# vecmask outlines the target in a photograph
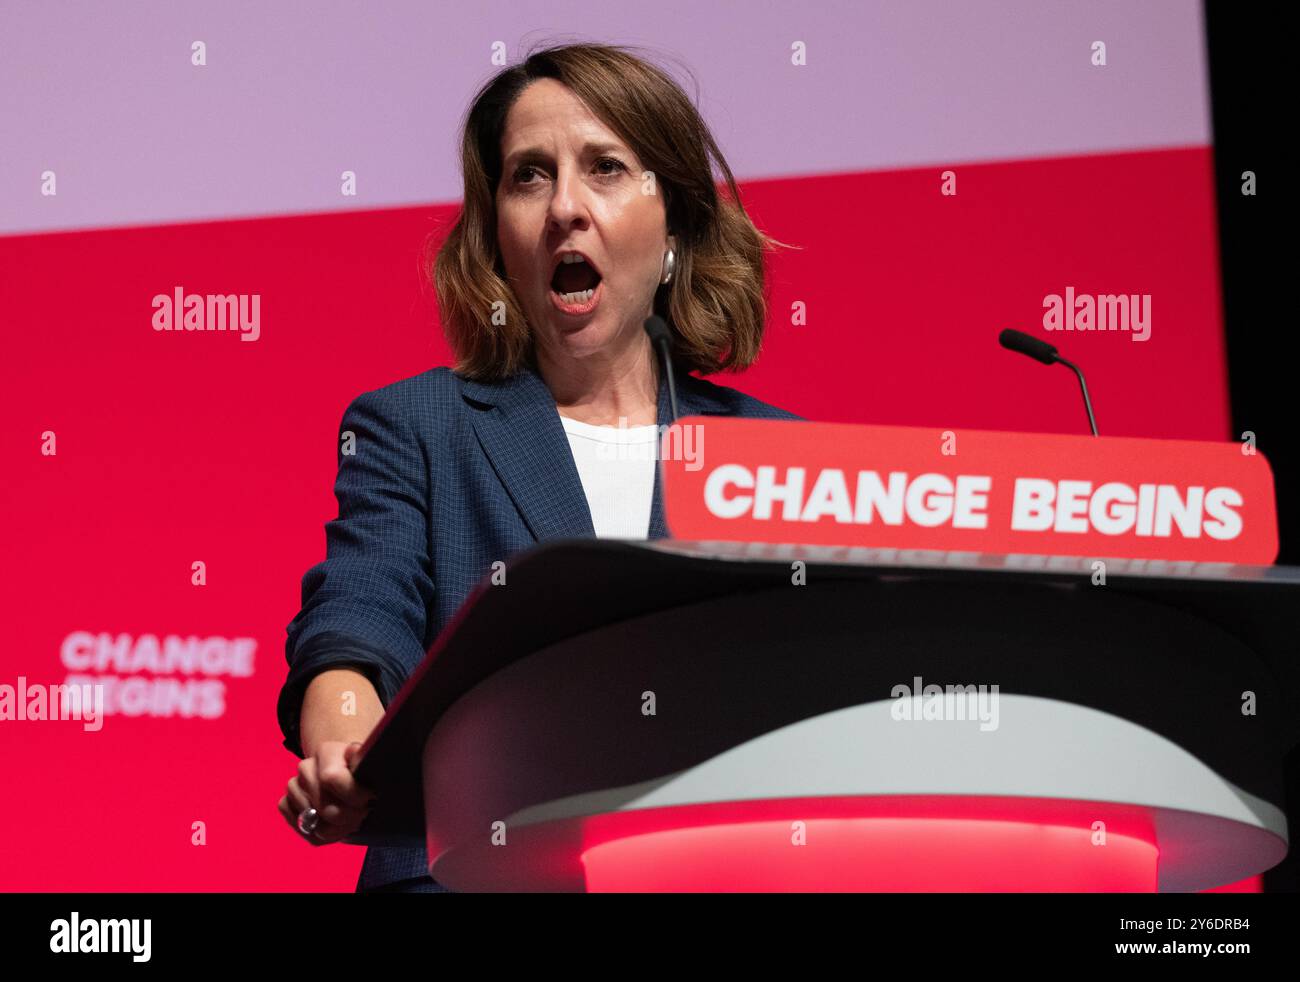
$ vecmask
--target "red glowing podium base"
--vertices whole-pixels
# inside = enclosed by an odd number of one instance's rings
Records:
[[[1119,828],[1093,829],[1090,819],[1098,814],[1121,817],[1112,805],[1035,799],[995,799],[899,796],[882,798],[778,800],[656,810],[630,816],[618,813],[583,820],[585,847],[580,855],[587,892],[767,892],[777,886],[788,892],[1151,892],[1156,889],[1158,851],[1152,815],[1134,808]],[[541,838],[559,830],[540,830],[533,848],[543,848]]]
[[[1202,891],[1235,883],[1273,867],[1288,851],[1282,761],[1300,737],[1289,613],[1300,599],[1300,571],[1283,567],[1111,564],[1106,588],[1093,587],[1089,560],[808,547],[581,540],[547,544],[511,561],[509,588],[484,587],[470,600],[403,689],[363,750],[356,777],[379,796],[355,843],[426,842],[432,877],[456,891]],[[1268,711],[1243,713],[1244,692]],[[791,585],[796,560],[804,582]]]

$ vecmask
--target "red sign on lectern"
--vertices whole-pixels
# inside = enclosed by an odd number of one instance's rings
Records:
[[[704,417],[687,417],[665,431],[661,449],[665,515],[673,537],[703,541],[740,541],[1269,564],[1277,558],[1278,542],[1272,470],[1254,447],[1225,443]]]

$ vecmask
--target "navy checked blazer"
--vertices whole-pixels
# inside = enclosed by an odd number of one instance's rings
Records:
[[[339,504],[339,517],[326,523],[326,559],[308,570],[302,579],[302,607],[287,627],[288,673],[276,709],[286,747],[301,757],[298,718],[307,684],[324,668],[349,664],[366,672],[386,708],[474,586],[491,571],[491,564],[546,539],[596,537],[588,504],[554,398],[542,378],[529,367],[500,383],[476,383],[440,367],[360,395],[345,410],[340,427],[339,464],[334,492]],[[429,876],[424,847],[368,847],[356,890],[442,890]],[[786,419],[801,418],[734,390],[684,373],[675,374],[680,414]],[[648,538],[667,537],[659,478],[656,472]],[[658,403],[658,424],[671,422],[667,386],[661,378]],[[354,454],[341,453],[345,432],[355,433]]]

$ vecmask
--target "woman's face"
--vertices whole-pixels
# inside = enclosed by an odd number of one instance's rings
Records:
[[[650,314],[666,250],[671,246],[662,196],[642,179],[642,162],[560,82],[542,78],[525,89],[508,113],[502,138],[503,173],[496,194],[498,235],[505,271],[529,321],[536,343],[551,353],[577,357],[618,354],[643,338],[643,322]],[[575,253],[581,254],[583,262],[565,263]]]

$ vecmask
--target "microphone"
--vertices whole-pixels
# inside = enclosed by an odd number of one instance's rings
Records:
[[[652,315],[644,323],[644,329],[649,337],[652,345],[659,353],[668,385],[672,423],[678,418],[679,413],[671,355],[671,333],[665,321],[657,315]]]
[[[1056,347],[1025,333],[1011,329],[1004,329],[999,336],[999,343],[1006,349],[1024,354],[1046,365],[1058,363],[1070,368],[1076,375],[1079,381],[1092,435],[1097,436],[1098,432],[1086,384],[1083,373],[1076,365],[1060,356]]]

